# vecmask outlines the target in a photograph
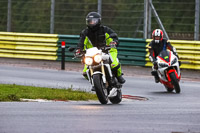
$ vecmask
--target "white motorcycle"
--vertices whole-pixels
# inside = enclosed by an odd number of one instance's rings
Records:
[[[178,57],[174,55],[172,51],[168,51],[164,50],[156,57],[157,59],[157,64],[158,66],[157,73],[161,83],[164,85],[168,92],[172,92],[174,89],[176,93],[180,93],[181,89],[180,88],[179,83],[181,76],[179,64]]]
[[[87,74],[88,79],[91,84],[95,89],[96,94],[101,104],[107,104],[109,99],[113,104],[117,104],[121,102],[122,98],[122,91],[121,93],[122,84],[119,83],[113,74],[111,70],[111,65],[110,67],[111,61],[109,51],[112,48],[110,47],[104,47],[99,49],[96,47],[92,47],[94,48],[87,49],[83,54],[82,59],[83,63],[87,65],[88,69],[86,72]],[[68,50],[71,51],[73,50]]]

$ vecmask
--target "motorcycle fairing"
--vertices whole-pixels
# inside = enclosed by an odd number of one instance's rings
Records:
[[[171,52],[168,51],[164,51],[160,53],[157,57],[166,63],[169,63],[170,63],[171,59]],[[168,55],[169,55],[169,56],[168,57]],[[171,64],[169,64],[169,65],[170,65]]]

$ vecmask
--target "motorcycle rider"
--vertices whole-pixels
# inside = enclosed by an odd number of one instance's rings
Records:
[[[174,48],[169,41],[165,39],[163,39],[163,31],[160,29],[155,29],[152,34],[152,39],[153,39],[150,43],[148,47],[150,55],[149,56],[150,61],[153,63],[152,71],[151,73],[154,77],[155,78],[155,82],[157,83],[159,82],[159,78],[156,69],[157,71],[158,67],[157,63],[156,58],[162,50],[164,50],[168,49],[173,52],[173,54],[177,56],[179,58],[177,53],[176,52],[175,46]]]
[[[87,28],[84,29],[80,34],[80,39],[77,47],[76,54],[77,55],[78,55],[82,52],[80,51],[85,51],[85,50],[90,48],[95,47],[99,48],[107,45],[108,46],[115,46],[109,50],[109,53],[111,57],[111,63],[112,61],[111,68],[113,73],[116,77],[118,81],[119,82],[123,84],[124,82],[125,84],[125,80],[122,76],[122,73],[121,66],[118,60],[117,55],[118,51],[117,53],[116,45],[117,47],[119,43],[118,41],[118,37],[116,33],[110,28],[106,26],[101,25],[101,16],[99,13],[95,12],[90,12],[86,17],[86,22]],[[86,79],[87,78],[86,71],[87,71],[87,67],[86,64],[83,70],[83,75]],[[112,38],[109,38],[109,37],[112,33]],[[106,45],[105,43],[106,40]]]

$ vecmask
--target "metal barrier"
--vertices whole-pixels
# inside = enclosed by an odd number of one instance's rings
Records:
[[[58,35],[59,38],[58,43],[58,47],[57,54],[58,58],[56,59],[59,61],[61,61],[61,55],[62,57],[61,52],[61,42],[64,41],[65,41],[67,49],[66,47],[65,52],[65,61],[74,62],[80,62],[80,58],[79,60],[78,58],[72,59],[74,57],[74,53],[73,52],[69,52],[67,48],[70,47],[76,47],[78,43],[79,39],[79,36],[77,35]]]
[[[200,70],[200,41],[186,41],[174,40],[170,40],[170,42],[176,49],[179,56],[180,60],[182,63],[181,67],[179,68],[189,69],[193,69]],[[144,66],[152,66],[152,64],[149,59],[148,56],[149,58],[149,53],[147,53],[146,58],[147,64]],[[147,43],[146,47],[148,47],[149,43],[152,40],[150,39],[146,39]],[[148,52],[148,49],[147,50]]]
[[[117,47],[118,51],[118,57],[119,59],[121,64],[124,65],[130,65],[141,66],[145,66],[146,63],[145,59],[146,55],[146,40],[144,39],[125,38],[119,38],[120,43],[118,49]]]
[[[126,65],[132,65],[141,66],[145,66],[146,62],[145,60],[146,54],[146,40],[144,39],[123,38],[119,38],[120,43],[118,48],[118,57],[120,61],[121,64]],[[67,46],[76,46],[79,40],[79,36],[75,35],[59,35],[58,48],[59,46],[58,53],[58,60],[61,60],[61,48],[60,50],[61,42],[64,41],[65,41]],[[74,54],[67,51],[69,50],[66,50],[65,56],[66,54],[65,60],[68,61],[80,61],[80,59],[72,59],[73,55]]]
[[[0,57],[18,58],[33,59],[52,60],[56,60],[61,61],[61,41],[65,41],[67,47],[74,46],[75,48],[79,40],[79,35],[68,35],[46,34],[24,33],[4,32],[0,32]],[[153,64],[150,62],[148,57],[149,55],[147,47],[152,39],[143,40],[145,39],[123,38],[119,38],[120,44],[118,48],[118,57],[122,65],[150,66]],[[171,44],[176,48],[179,56],[182,63],[181,68],[188,69],[195,69],[200,70],[200,41],[188,41],[170,40]],[[72,59],[74,53],[70,53],[66,47],[65,56],[65,61],[74,61],[72,62],[80,61],[80,59]]]
[[[18,58],[35,59],[54,60],[58,59],[57,58],[57,52],[58,46],[57,48],[58,35],[54,34],[40,34],[28,33],[24,33],[4,32],[0,32],[0,57]]]

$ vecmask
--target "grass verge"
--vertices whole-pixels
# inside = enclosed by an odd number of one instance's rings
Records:
[[[26,99],[38,99],[57,100],[65,100],[63,101],[70,100],[85,100],[83,101],[92,100],[97,100],[97,98],[95,94],[90,93],[78,90],[72,90],[72,88],[66,89],[58,89],[52,88],[36,87],[28,86],[14,85],[16,84],[10,85],[4,84],[0,84],[0,101],[21,101],[19,100],[23,98]]]

